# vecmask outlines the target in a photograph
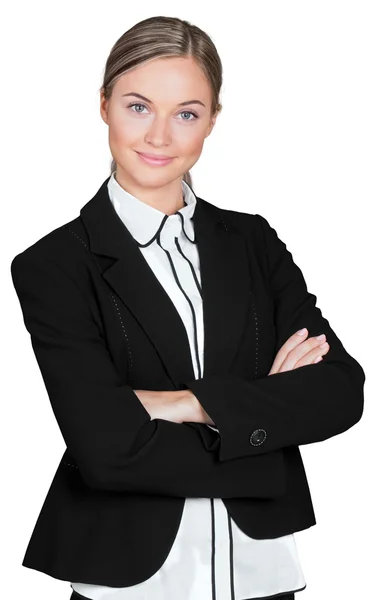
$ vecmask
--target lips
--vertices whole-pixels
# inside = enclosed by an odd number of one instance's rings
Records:
[[[173,159],[174,161],[174,157],[162,158],[157,157],[147,154],[145,154],[137,152],[137,153],[141,160],[148,164],[149,165],[157,166],[161,166],[169,164]]]
[[[154,160],[165,160],[174,158],[166,155],[160,155],[149,153],[144,153],[140,152],[138,153],[145,157]]]

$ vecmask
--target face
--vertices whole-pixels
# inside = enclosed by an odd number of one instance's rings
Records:
[[[193,58],[172,57],[155,59],[122,75],[115,85],[110,99],[106,101],[101,92],[100,114],[109,127],[109,144],[112,155],[117,164],[117,180],[127,181],[133,189],[163,187],[180,185],[183,176],[196,162],[201,154],[205,138],[211,133],[217,116],[211,116],[211,89],[204,75]],[[147,164],[137,153],[144,153],[174,157],[168,164],[157,166]],[[136,93],[148,99],[140,98]]]

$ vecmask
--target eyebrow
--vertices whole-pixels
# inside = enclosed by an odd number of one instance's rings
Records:
[[[153,102],[149,99],[139,93],[131,92],[130,93],[122,94],[122,96],[135,96],[151,104],[153,104]],[[196,99],[196,100],[185,101],[178,104],[178,106],[183,106],[191,104],[199,104],[205,107],[205,104],[201,102],[202,101]]]

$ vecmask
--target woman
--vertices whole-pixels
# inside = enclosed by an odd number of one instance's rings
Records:
[[[264,217],[220,208],[194,195],[189,170],[197,161],[219,113],[222,66],[213,41],[197,27],[177,18],[155,17],[141,21],[121,36],[109,53],[101,89],[100,111],[109,131],[109,144],[113,159],[111,173],[77,218],[59,227],[16,256],[11,265],[13,281],[54,413],[67,446],[36,523],[22,564],[71,583],[73,599],[239,600],[274,597],[289,600],[306,587],[293,534],[316,524],[299,445],[321,441],[345,431],[360,420],[363,409],[364,370],[347,352],[318,307],[289,251]]]

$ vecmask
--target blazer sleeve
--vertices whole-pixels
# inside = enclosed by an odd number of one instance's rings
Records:
[[[28,249],[14,257],[11,266],[12,279],[21,307],[26,328],[30,334],[32,347],[46,387],[52,408],[68,450],[75,460],[82,478],[88,486],[96,489],[186,497],[276,497],[284,492],[283,458],[277,451],[267,457],[250,457],[225,464],[219,462],[214,451],[217,433],[211,431],[211,452],[205,447],[198,429],[192,425],[151,418],[131,387],[125,384],[111,357],[100,327],[85,296],[87,290],[51,256],[45,257]]]
[[[291,445],[303,445],[324,440],[347,430],[359,421],[363,412],[365,374],[360,364],[347,352],[326,318],[316,304],[316,296],[308,291],[302,272],[293,260],[292,254],[265,218],[255,214],[263,231],[264,249],[267,255],[268,270],[274,302],[274,320],[276,331],[276,353],[288,338],[298,330],[304,327],[308,329],[308,336],[316,336],[325,332],[330,349],[321,362],[253,380],[248,380],[228,374],[217,374],[185,382],[185,388],[190,388],[220,431],[219,459],[223,461],[239,457],[256,455]],[[261,429],[260,436],[251,435]]]

